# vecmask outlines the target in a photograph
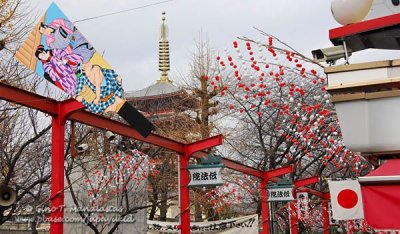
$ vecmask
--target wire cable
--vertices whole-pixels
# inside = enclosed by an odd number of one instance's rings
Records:
[[[92,17],[90,17],[78,20],[73,22],[74,23],[80,22],[87,21],[104,17],[109,16],[126,12],[139,9],[146,8],[152,6],[158,5],[173,1],[174,0],[164,0],[166,1],[162,1],[154,3],[141,6],[128,9],[120,11],[109,13]]]

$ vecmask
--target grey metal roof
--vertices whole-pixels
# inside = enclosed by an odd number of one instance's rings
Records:
[[[181,91],[181,89],[177,87],[170,82],[158,82],[154,84],[141,90],[135,91],[131,91],[125,92],[125,97],[129,99],[130,98],[141,98],[159,96],[166,95],[174,93]]]

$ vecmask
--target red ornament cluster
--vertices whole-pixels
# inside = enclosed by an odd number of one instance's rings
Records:
[[[318,161],[327,168],[330,164],[338,169],[344,167],[351,166],[354,173],[360,173],[361,169],[367,167],[360,157],[345,149],[341,136],[340,130],[335,113],[331,111],[332,107],[329,100],[329,95],[326,91],[325,85],[326,79],[318,73],[316,69],[304,62],[303,57],[293,51],[282,49],[275,45],[274,37],[268,37],[268,42],[264,46],[261,42],[247,41],[240,43],[233,41],[233,46],[238,56],[233,56],[226,51],[226,56],[217,56],[220,68],[220,73],[210,80],[209,84],[213,90],[218,92],[222,98],[228,93],[230,98],[224,99],[231,113],[237,113],[246,116],[254,116],[262,121],[266,121],[266,118],[271,118],[271,113],[275,113],[285,122],[276,124],[275,131],[283,136],[288,144],[292,144],[295,151],[312,159],[314,150],[321,148],[327,153]],[[288,161],[296,161],[296,156],[289,152],[286,156]],[[243,45],[247,55],[242,55],[239,48]]]

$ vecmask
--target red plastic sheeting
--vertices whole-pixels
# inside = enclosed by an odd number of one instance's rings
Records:
[[[375,229],[382,230],[400,230],[400,220],[399,216],[400,212],[400,184],[384,184],[380,185],[361,185],[362,194],[365,219],[369,225]],[[376,170],[366,176],[387,176],[400,175],[400,159],[390,159]]]
[[[387,161],[375,170],[369,173],[367,176],[383,176],[400,175],[400,159],[391,159]]]

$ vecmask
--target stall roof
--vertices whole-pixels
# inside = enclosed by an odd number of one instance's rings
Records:
[[[368,48],[383,49],[400,50],[400,14],[394,14],[392,15],[386,16],[363,21],[329,30],[329,37],[334,45],[342,45],[345,40],[347,47],[351,49],[352,52],[360,51]]]
[[[363,204],[365,219],[370,226],[378,230],[399,230],[400,228],[399,216],[398,216],[400,209],[400,182],[398,182],[379,184],[381,183],[365,184],[361,184]],[[377,169],[367,175],[366,178],[371,177],[384,177],[400,175],[400,159],[389,159]]]

